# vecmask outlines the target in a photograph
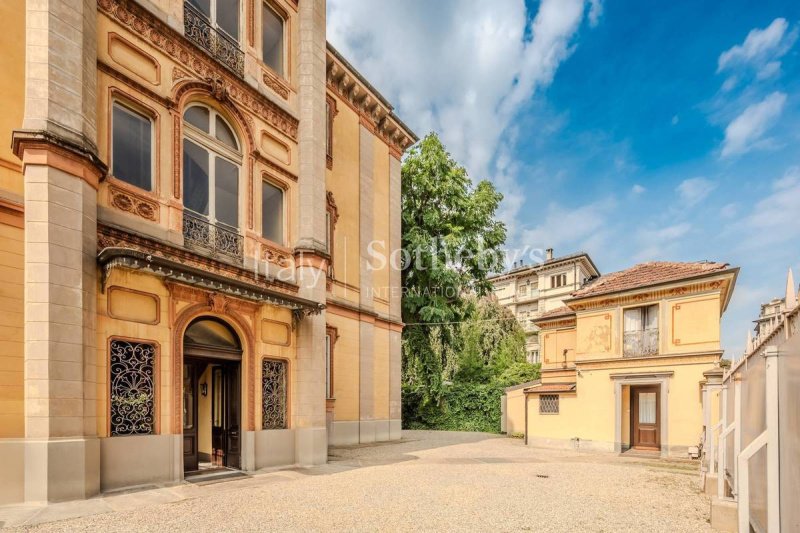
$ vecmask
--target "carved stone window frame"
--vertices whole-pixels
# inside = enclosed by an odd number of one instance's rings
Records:
[[[332,282],[335,278],[334,261],[335,237],[335,227],[338,221],[339,214],[333,193],[330,191],[326,191],[326,223],[327,251],[329,256],[328,260],[327,279],[327,289],[331,290]]]
[[[136,98],[128,91],[112,85],[108,90],[107,123],[107,132],[106,136],[107,156],[109,167],[109,173],[106,178],[109,182],[132,191],[138,194],[145,195],[155,200],[159,198],[161,190],[160,167],[160,136],[161,124],[160,115],[158,111],[141,100]],[[115,105],[123,107],[129,112],[148,118],[151,124],[151,189],[145,189],[113,176],[113,136],[114,132],[113,113]]]
[[[328,370],[326,378],[326,401],[330,403],[335,402],[335,346],[339,337],[338,328],[329,324],[326,324],[326,366]]]
[[[158,435],[162,434],[161,427],[161,396],[160,392],[161,386],[161,345],[157,340],[119,336],[111,336],[107,338],[106,349],[106,367],[105,371],[106,377],[105,395],[106,403],[105,437],[112,438],[111,420],[112,405],[111,390],[111,348],[113,342],[118,341],[130,343],[145,344],[153,346],[154,350],[153,375],[153,431],[146,435]],[[118,435],[113,438],[119,438],[141,436],[145,435]]]
[[[290,183],[285,180],[266,170],[262,170],[258,190],[254,192],[259,204],[258,217],[256,228],[258,239],[264,244],[275,247],[290,254],[291,251],[287,244],[292,242],[293,233],[291,228],[292,202],[291,196],[292,192]],[[283,220],[283,242],[276,242],[263,236],[263,183],[265,182],[282,190],[283,194],[282,208],[283,212],[282,216]]]
[[[252,0],[257,3],[260,9],[255,10],[257,13],[258,22],[256,42],[257,56],[259,62],[266,71],[264,82],[270,84],[267,80],[270,76],[276,78],[275,81],[278,86],[284,86],[288,90],[292,72],[292,55],[291,51],[292,19],[290,12],[277,0]],[[283,47],[282,68],[283,72],[278,72],[264,61],[263,40],[263,11],[264,7],[271,9],[283,22]],[[273,90],[280,93],[277,86]]]
[[[326,93],[326,164],[328,169],[333,169],[333,125],[335,117],[338,115],[338,111],[336,99],[328,93]]]

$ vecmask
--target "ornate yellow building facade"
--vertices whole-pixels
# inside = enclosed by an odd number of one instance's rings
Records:
[[[325,463],[328,445],[390,440],[400,438],[400,275],[389,262],[371,261],[373,248],[389,253],[400,246],[400,157],[416,138],[377,91],[325,40],[325,0],[91,0],[38,2],[13,0],[0,4],[5,25],[0,129],[7,140],[0,148],[0,446],[5,466],[0,473],[0,503],[54,501],[89,497],[102,491],[286,465]]]
[[[720,373],[720,321],[731,297],[738,271],[726,264],[709,262],[687,263],[652,262],[640,264],[626,270],[601,276],[573,292],[562,307],[541,315],[535,322],[541,329],[543,352],[541,380],[507,389],[505,397],[505,429],[508,434],[524,434],[528,445],[622,452],[631,449],[647,450],[666,455],[684,456],[698,447],[707,421],[704,417],[704,388],[710,375]]]

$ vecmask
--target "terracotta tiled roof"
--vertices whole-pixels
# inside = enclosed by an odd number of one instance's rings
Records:
[[[726,263],[702,261],[703,262],[652,262],[642,263],[625,270],[611,273],[602,276],[591,282],[586,286],[572,293],[572,297],[577,298],[599,295],[653,285],[723,271],[730,266]]]
[[[576,314],[574,310],[573,310],[567,306],[562,306],[547,312],[543,313],[534,320],[537,321],[541,321],[546,319],[550,319],[558,317],[567,316],[572,316]]]
[[[547,384],[542,384],[527,388],[523,391],[526,393],[532,393],[536,394],[547,393],[572,392],[576,391],[576,383],[549,383]]]

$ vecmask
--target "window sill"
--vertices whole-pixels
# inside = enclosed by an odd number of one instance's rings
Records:
[[[265,85],[279,96],[285,100],[288,100],[290,93],[295,93],[294,89],[286,78],[282,75],[278,73],[261,60],[257,60],[262,70],[262,80]]]

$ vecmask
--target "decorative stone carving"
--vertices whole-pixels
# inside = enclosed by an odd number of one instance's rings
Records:
[[[262,251],[261,256],[262,260],[271,263],[276,264],[283,268],[291,267],[292,261],[291,254],[271,245],[262,242]]]
[[[159,207],[156,202],[145,198],[128,191],[113,186],[109,186],[109,201],[110,205],[118,209],[135,215],[150,221],[159,222]]]
[[[229,72],[227,68],[212,60],[203,52],[173,29],[136,4],[120,0],[98,0],[98,8],[125,27],[129,29],[180,64],[183,69],[192,73],[201,80],[220,78],[227,82],[227,93],[229,98],[244,106],[291,139],[297,140],[298,120]]]
[[[284,84],[276,75],[270,72],[265,70],[263,73],[263,80],[266,86],[270,88],[284,99],[288,99],[289,95],[289,87]]]
[[[226,312],[228,305],[228,298],[221,294],[213,292],[208,294],[208,304],[212,311],[216,313],[222,314]]]

